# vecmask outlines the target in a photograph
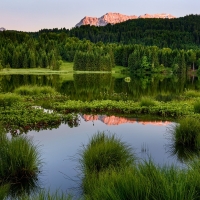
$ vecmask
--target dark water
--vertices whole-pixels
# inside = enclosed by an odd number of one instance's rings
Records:
[[[200,89],[200,80],[196,77],[190,77],[174,75],[170,75],[166,76],[162,75],[157,75],[145,76],[141,77],[129,75],[124,75],[118,74],[122,78],[117,78],[108,73],[104,74],[93,73],[89,74],[84,74],[58,75],[54,74],[48,75],[0,75],[0,92],[13,92],[17,88],[21,86],[26,85],[50,86],[55,88],[59,92],[66,95],[73,100],[85,100],[108,99],[114,99],[118,100],[123,99],[136,99],[142,96],[147,95],[159,98],[160,95],[169,95],[167,96],[179,95],[187,89]]]
[[[92,135],[100,131],[104,131],[108,134],[114,133],[133,148],[133,153],[135,153],[139,160],[147,159],[151,158],[155,163],[161,165],[167,164],[184,165],[178,160],[176,155],[171,155],[170,146],[169,134],[168,130],[175,124],[167,121],[139,121],[134,118],[129,118],[110,116],[112,117],[102,116],[93,116],[83,115],[79,117],[80,121],[80,126],[72,128],[63,124],[58,129],[46,130],[38,132],[32,131],[28,133],[28,136],[32,137],[35,143],[41,145],[40,148],[42,153],[42,157],[44,162],[42,172],[40,176],[41,186],[53,192],[58,189],[64,192],[70,192],[76,195],[80,193],[80,177],[79,164],[78,160],[80,158],[78,154],[81,150],[83,146],[87,144]]]

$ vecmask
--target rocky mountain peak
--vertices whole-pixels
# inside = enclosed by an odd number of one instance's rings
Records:
[[[115,24],[123,22],[131,19],[146,18],[167,18],[169,19],[176,18],[176,17],[170,14],[163,13],[161,14],[146,14],[138,16],[134,15],[130,15],[130,16],[118,13],[115,13],[109,12],[104,15],[98,18],[96,17],[89,17],[87,16],[82,19],[79,23],[74,26],[79,27],[82,25],[85,25],[104,26],[110,23],[111,24]]]

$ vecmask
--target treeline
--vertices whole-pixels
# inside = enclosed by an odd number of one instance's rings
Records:
[[[12,31],[4,31],[0,33],[0,69],[5,68],[34,68],[38,67],[45,68],[49,68],[54,70],[58,70],[60,66],[61,62],[61,57],[57,47],[57,42],[53,40],[45,40],[41,38],[36,39],[31,36],[27,33]]]
[[[151,46],[155,45],[161,48],[169,48],[176,49],[174,48],[183,49],[199,48],[200,42],[200,15],[189,15],[184,17],[173,19],[143,19],[129,20],[125,22],[113,25],[109,24],[103,27],[98,27],[86,25],[84,26],[72,28],[71,30],[63,28],[64,29],[43,29],[36,33],[33,33],[34,37],[38,37],[40,34],[47,33],[55,33],[57,34],[62,33],[66,33],[70,37],[76,37],[80,39],[86,39],[92,42],[96,43],[100,41],[104,43],[109,43],[132,44],[139,44]]]
[[[107,26],[101,27],[89,26],[89,25],[73,28],[68,32],[69,36],[73,36],[82,39],[86,39],[92,42],[96,43],[100,41],[107,43],[133,44],[139,44],[151,46],[153,45],[157,46],[161,48],[168,47],[174,49],[176,48],[181,49],[199,48],[200,42],[200,15],[191,15],[183,17],[174,19],[143,19],[129,20],[125,22],[113,25],[108,24]]]
[[[37,34],[12,31],[6,31],[0,32],[0,68],[31,68],[38,67],[54,69],[59,69],[60,65],[62,61],[75,62],[74,70],[109,70],[116,65],[127,67],[129,68],[131,72],[156,72],[168,70],[176,72],[184,72],[191,68],[192,69],[198,69],[200,65],[200,48],[190,49],[184,49],[160,48],[157,46],[147,46],[139,44],[127,44],[129,45],[114,43],[110,43],[106,44],[102,42],[93,43],[90,41],[85,39],[81,40],[75,37],[69,37],[67,33],[63,29],[61,33],[57,30],[58,33],[50,32],[38,32]]]
[[[111,68],[115,66],[114,60],[114,56],[113,53],[111,53],[103,51],[99,48],[92,51],[84,52],[80,51],[77,51],[74,58],[74,65],[73,69],[76,71],[110,71],[113,69]]]

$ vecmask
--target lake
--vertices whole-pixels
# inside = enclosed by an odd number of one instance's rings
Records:
[[[57,191],[70,192],[77,195],[81,192],[79,186],[80,186],[81,176],[78,166],[79,153],[84,144],[86,145],[93,134],[104,131],[108,134],[116,134],[123,141],[129,144],[133,149],[133,153],[137,154],[138,160],[142,160],[151,158],[158,165],[173,164],[184,167],[183,159],[178,155],[173,155],[171,147],[171,143],[169,131],[175,124],[175,122],[157,120],[153,119],[139,119],[133,116],[126,116],[86,115],[83,113],[79,113],[79,122],[78,126],[72,128],[65,124],[61,124],[57,129],[37,131],[30,131],[26,134],[33,139],[35,144],[40,144],[41,155],[43,162],[42,172],[39,177],[40,187],[44,188],[53,192]],[[179,77],[172,75],[166,77],[162,75],[156,76],[156,75],[140,77],[124,74],[118,74],[114,76],[110,73],[104,74],[96,74],[83,74],[59,75],[55,74],[47,75],[4,75],[0,76],[0,89],[2,93],[12,92],[17,88],[23,85],[47,85],[55,88],[60,93],[66,95],[69,99],[87,101],[98,99],[127,100],[136,100],[142,96],[151,96],[157,99],[165,97],[166,101],[170,100],[174,95],[178,95],[188,89],[200,89],[200,81],[196,78]]]

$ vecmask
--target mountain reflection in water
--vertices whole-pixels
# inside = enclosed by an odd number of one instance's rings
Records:
[[[136,118],[129,118],[114,116],[98,115],[87,115],[85,114],[81,117],[86,121],[94,121],[99,120],[106,124],[107,125],[117,125],[127,123],[137,123],[145,125],[147,125],[164,126],[172,124],[172,122],[166,121],[141,121]]]

